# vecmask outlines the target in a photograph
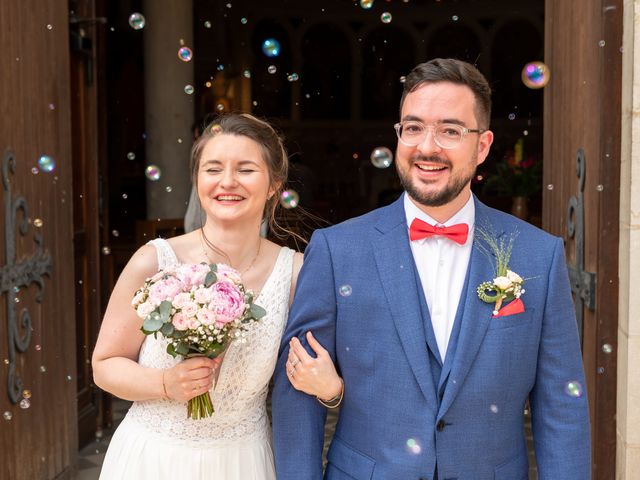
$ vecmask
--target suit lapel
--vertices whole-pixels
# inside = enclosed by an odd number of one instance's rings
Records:
[[[471,253],[467,279],[466,298],[461,298],[460,302],[464,302],[458,341],[447,384],[437,418],[441,419],[452,403],[459,391],[471,367],[490,324],[492,313],[493,305],[484,302],[478,298],[476,291],[477,286],[483,282],[493,280],[495,264],[478,247],[478,236],[474,234],[474,242]],[[476,228],[491,225],[495,230],[498,226],[492,223],[492,216],[488,208],[476,200],[476,213],[475,224]],[[496,230],[496,235],[501,236],[504,231]]]
[[[384,292],[402,345],[417,382],[427,401],[436,406],[436,399],[428,355],[424,323],[416,290],[416,278],[413,258],[409,243],[402,197],[389,207],[387,213],[375,227],[381,233],[373,242],[375,260]]]

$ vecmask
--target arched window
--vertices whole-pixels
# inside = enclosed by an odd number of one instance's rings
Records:
[[[482,42],[471,28],[462,24],[455,23],[442,27],[435,31],[429,40],[427,48],[427,52],[428,60],[435,58],[455,58],[466,61],[472,64],[476,64],[479,57],[482,52]]]
[[[346,119],[350,118],[351,96],[351,50],[349,42],[342,30],[332,24],[324,23],[312,26],[304,35],[302,42],[302,49],[303,68],[300,76],[301,88],[301,114],[304,119]]]
[[[414,66],[416,54],[414,42],[411,36],[400,28],[386,25],[372,30],[364,41],[362,47],[362,55],[363,61],[361,85],[362,97],[362,113],[363,119],[370,120],[387,119],[391,121],[398,118],[399,103],[403,87],[400,78],[407,75]]]

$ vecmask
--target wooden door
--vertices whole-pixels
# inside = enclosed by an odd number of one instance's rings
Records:
[[[96,16],[95,0],[71,0],[69,4],[70,14],[70,63],[73,183],[73,236],[75,263],[77,384],[78,416],[78,440],[80,449],[95,438],[96,431],[102,427],[104,410],[102,406],[103,392],[94,386],[91,365],[91,357],[98,333],[102,315],[101,296],[101,242],[104,213],[101,208],[100,189],[100,141],[103,137],[98,116],[99,106],[99,87],[102,79],[100,67],[102,63],[98,48],[105,27],[103,19]],[[105,244],[105,253],[110,252]]]
[[[3,53],[0,57],[0,158],[2,162],[2,181],[3,207],[0,214],[0,313],[0,443],[0,479],[71,479],[77,454],[75,320],[74,309],[72,222],[72,179],[70,119],[68,6],[66,1],[44,2],[37,0],[1,0],[0,5],[0,43]]]
[[[622,53],[623,0],[582,0],[578,2],[546,0],[545,61],[550,70],[550,82],[545,88],[544,111],[544,176],[543,225],[546,230],[565,238],[568,263],[572,268],[572,285],[576,294],[577,314],[583,318],[582,339],[592,430],[593,479],[615,479],[617,314],[618,308],[618,244]]]

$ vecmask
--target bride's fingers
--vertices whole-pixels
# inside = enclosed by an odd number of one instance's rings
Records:
[[[290,342],[290,352],[292,351],[302,364],[306,365],[314,360],[307,352],[298,339],[294,337]]]
[[[327,350],[316,340],[311,331],[309,331],[306,335],[307,340],[309,344],[314,351],[318,356],[322,356],[323,355],[328,354]]]

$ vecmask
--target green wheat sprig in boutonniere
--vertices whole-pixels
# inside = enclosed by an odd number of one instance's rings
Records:
[[[498,238],[491,228],[476,227],[475,232],[479,240],[477,246],[492,262],[495,257],[494,276],[493,281],[487,281],[480,284],[477,289],[478,297],[486,303],[494,303],[493,315],[498,316],[503,303],[519,298],[525,291],[523,287],[524,281],[522,277],[508,268],[514,242],[518,232],[502,236]]]

